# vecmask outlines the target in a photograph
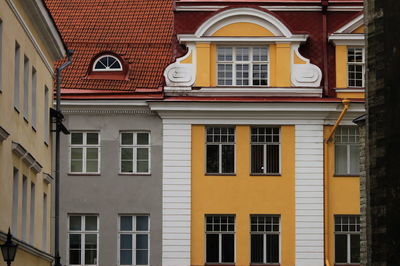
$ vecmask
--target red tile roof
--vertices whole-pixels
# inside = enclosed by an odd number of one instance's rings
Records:
[[[90,90],[97,91],[102,90],[105,94],[117,91],[126,91],[130,93],[159,93],[164,83],[163,72],[167,65],[173,61],[173,0],[44,0],[52,15],[68,48],[74,50],[73,64],[62,72],[62,90],[63,94],[79,93],[79,90]],[[129,64],[128,80],[96,80],[87,78],[91,61],[98,53],[109,51],[117,54]]]

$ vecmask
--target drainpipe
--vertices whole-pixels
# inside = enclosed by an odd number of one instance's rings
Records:
[[[323,91],[325,96],[328,96],[329,92],[329,88],[328,65],[328,42],[327,21],[327,11],[329,3],[328,0],[323,0],[321,1],[322,9],[322,40],[323,60],[323,72],[324,78]]]
[[[63,128],[62,121],[63,117],[60,110],[61,92],[60,93],[61,77],[61,72],[72,63],[72,59],[73,51],[71,50],[67,50],[67,61],[58,68],[56,70],[56,114],[57,112],[56,119],[56,143],[55,166],[55,254],[55,262],[54,266],[62,266],[60,261],[59,246],[59,209],[60,187],[60,132],[64,131]]]
[[[341,113],[328,136],[324,141],[324,153],[323,151],[324,157],[324,243],[325,265],[330,266],[329,258],[328,253],[329,255],[329,186],[328,188],[329,180],[329,169],[328,171],[329,166],[328,162],[329,158],[328,149],[328,145],[331,141],[334,134],[341,121],[348,110],[350,104],[350,100],[344,99],[342,103],[344,107]]]

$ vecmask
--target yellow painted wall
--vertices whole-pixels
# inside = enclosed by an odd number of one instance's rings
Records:
[[[236,176],[213,176],[205,175],[205,126],[196,124],[192,128],[192,203],[191,226],[191,266],[204,265],[205,259],[205,228],[204,224],[205,214],[236,214],[236,266],[250,265],[250,214],[281,214],[281,266],[291,266],[295,264],[295,183],[294,162],[295,147],[294,126],[281,126],[282,139],[281,144],[282,176],[250,176],[250,126],[236,126]]]
[[[363,92],[337,92],[336,95],[338,98],[345,99],[365,99],[365,93]]]
[[[182,64],[192,64],[192,52],[187,58],[181,61]]]
[[[291,61],[290,63],[291,58],[290,54],[291,50],[290,47],[291,47],[289,43],[277,43],[276,46],[276,86],[281,87],[290,87],[291,85],[291,81],[290,77],[291,73]]]
[[[208,43],[197,43],[196,45],[197,57],[197,66],[196,83],[195,81],[196,86],[203,87],[209,87],[210,85],[211,74],[210,73],[210,62],[211,45]]]
[[[359,34],[365,33],[365,29],[364,25],[363,25],[359,27],[352,32],[352,33]]]
[[[335,58],[336,62],[336,87],[339,88],[346,88],[348,87],[347,83],[347,46],[341,45],[335,46],[336,52]]]
[[[237,23],[233,23],[223,27],[215,32],[212,36],[231,36],[236,37],[234,36],[251,37],[259,37],[274,36],[272,32],[263,27],[253,23],[245,22],[239,22]]]
[[[329,184],[328,182],[329,190],[329,258],[332,266],[334,261],[334,215],[360,215],[360,183],[359,176],[347,177],[334,177],[334,144],[333,142],[328,145],[328,170]],[[327,138],[332,127],[327,125],[324,129],[324,137]]]
[[[21,25],[5,0],[0,2],[0,17],[3,23],[2,64],[2,84],[0,85],[3,90],[0,94],[0,124],[10,135],[6,140],[0,143],[0,230],[5,233],[11,225],[12,219],[13,175],[13,167],[19,168],[19,205],[17,230],[11,233],[20,240],[22,229],[22,174],[28,178],[26,228],[27,242],[30,242],[30,220],[34,218],[34,238],[33,247],[43,250],[42,236],[43,198],[43,193],[47,193],[48,205],[48,218],[47,245],[46,252],[50,252],[51,204],[51,188],[43,180],[43,173],[51,173],[51,134],[47,145],[45,143],[44,106],[44,97],[45,85],[49,88],[48,102],[52,104],[53,77]],[[12,153],[12,145],[13,141],[21,144],[43,167],[42,172],[36,175],[22,160]],[[41,40],[36,29],[32,25],[37,22],[20,8],[21,0],[15,0],[15,4],[49,62],[53,64],[49,49],[44,45],[47,40]],[[20,72],[19,81],[20,85],[19,112],[14,109],[14,53],[16,40],[20,46]],[[37,77],[36,128],[32,128],[32,99],[32,84],[31,77],[32,65],[36,69]],[[33,266],[50,265],[44,263],[28,254],[25,257],[24,252],[18,251],[15,265]],[[29,58],[29,95],[24,95],[24,54]],[[31,183],[35,183],[35,217],[30,217],[30,190]],[[28,119],[24,120],[24,97],[29,99]]]

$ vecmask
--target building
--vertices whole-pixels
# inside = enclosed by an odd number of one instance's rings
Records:
[[[10,227],[14,239],[19,245],[13,265],[27,265],[38,266],[51,265],[52,260],[51,249],[51,217],[52,149],[50,129],[49,109],[52,105],[52,91],[54,74],[53,65],[55,61],[62,59],[65,53],[65,47],[54,23],[44,3],[40,1],[7,0],[0,2],[0,175],[0,244],[5,241],[7,232]],[[1,256],[0,265],[5,265]]]
[[[46,0],[68,48],[74,50],[73,63],[63,72],[62,87],[62,111],[65,117],[64,124],[72,134],[61,137],[60,208],[60,253],[63,265],[161,265],[162,222],[162,200],[161,196],[162,180],[162,122],[159,116],[148,108],[147,100],[160,100],[163,96],[163,71],[173,60],[173,16],[172,1],[165,0],[149,1],[112,1],[108,0],[90,1],[75,0],[71,1]]]
[[[362,1],[206,1],[182,0],[175,3],[175,29],[179,43],[187,47],[187,52],[165,70],[164,100],[148,102],[151,109],[158,112],[163,122],[163,261],[162,266],[237,265],[293,265],[316,266],[342,264],[359,264],[360,229],[359,156],[359,132],[352,120],[364,113],[364,88],[365,58]]]

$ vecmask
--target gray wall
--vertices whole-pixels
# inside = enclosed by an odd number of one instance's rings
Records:
[[[63,265],[66,265],[67,247],[67,224],[68,214],[98,214],[99,220],[99,265],[104,266],[117,265],[117,250],[118,214],[150,214],[150,265],[161,265],[161,219],[161,199],[162,143],[162,127],[161,120],[158,116],[149,114],[125,114],[121,113],[111,114],[72,113],[64,112],[66,119],[65,124],[69,130],[100,130],[101,156],[100,176],[78,176],[68,175],[69,167],[68,149],[69,137],[64,135],[61,141],[61,154],[60,237],[60,251]],[[127,176],[119,175],[119,139],[121,130],[147,130],[151,132],[151,176]]]

